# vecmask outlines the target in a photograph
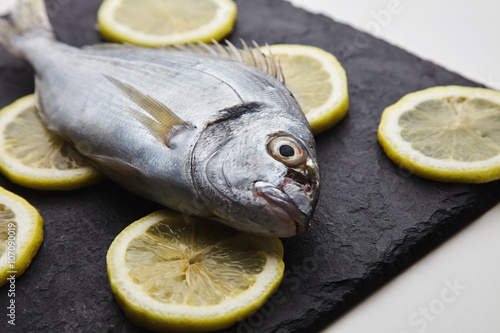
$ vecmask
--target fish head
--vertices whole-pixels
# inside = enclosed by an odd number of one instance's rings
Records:
[[[199,197],[210,211],[214,213],[213,219],[243,231],[269,236],[290,237],[304,232],[312,218],[319,196],[320,175],[315,150],[315,142],[305,118],[281,117],[277,124],[264,113],[253,110],[247,111],[227,119],[213,123],[203,131],[193,150],[192,175],[194,184]],[[247,108],[261,108],[262,106],[247,106]]]

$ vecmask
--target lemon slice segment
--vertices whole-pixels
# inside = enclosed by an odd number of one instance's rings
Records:
[[[36,189],[53,190],[71,190],[94,184],[104,177],[59,137],[48,130],[39,118],[35,104],[35,98],[32,94],[18,100],[0,111],[0,170],[12,181],[20,185]]]
[[[284,269],[282,244],[278,238],[270,238],[241,233],[221,224],[199,218],[184,219],[181,213],[162,209],[131,224],[116,237],[107,254],[107,265],[110,284],[118,304],[133,323],[139,326],[158,331],[174,331],[201,332],[222,329],[249,315],[262,305],[279,285],[283,276]]]
[[[10,281],[13,281],[13,277],[19,277],[27,269],[38,250],[43,240],[43,221],[37,210],[22,198],[0,187],[0,286]]]
[[[396,103],[384,110],[378,130],[379,141],[389,158],[405,170],[428,179],[446,182],[481,183],[500,179],[500,92],[487,89],[456,86],[430,88],[406,95]]]
[[[348,86],[345,70],[334,55],[316,47],[300,45],[279,44],[269,46],[272,53],[280,62],[284,74],[286,86],[294,96],[304,112],[314,134],[316,135],[330,128],[343,119],[349,109]],[[268,47],[263,47],[264,52]]]
[[[209,42],[213,39],[219,40],[232,31],[237,14],[237,8],[234,2],[229,0],[105,0],[98,11],[98,26],[103,37],[111,41],[122,42],[127,42],[149,47],[202,41]]]

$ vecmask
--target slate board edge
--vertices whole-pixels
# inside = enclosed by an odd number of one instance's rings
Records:
[[[412,231],[398,242],[394,251],[386,258],[387,262],[380,262],[371,271],[379,274],[369,274],[363,277],[362,283],[357,283],[355,288],[350,293],[345,295],[339,305],[333,306],[329,302],[325,302],[323,307],[313,312],[307,313],[305,317],[295,319],[286,323],[287,331],[300,332],[318,332],[330,325],[362,301],[378,290],[415,263],[433,251],[443,243],[474,222],[474,218],[485,213],[499,202],[500,188],[494,185],[500,181],[487,184],[495,194],[480,203],[472,202],[465,206],[460,208],[462,215],[449,216],[439,226],[440,232],[435,233],[435,229],[424,232]],[[332,21],[339,25],[347,26],[354,30],[361,36],[376,39],[380,42],[387,44],[419,60],[433,65],[473,83],[477,87],[487,87],[483,84],[476,82],[431,60],[419,56],[391,42],[366,32],[362,31],[351,25],[337,20],[321,13],[310,12],[287,1],[282,0],[295,9],[323,19]],[[427,221],[418,222],[416,229],[420,225],[431,224],[437,217],[433,216]],[[420,234],[417,242],[408,242],[416,232]]]
[[[448,240],[474,222],[469,220],[475,216],[482,215],[498,203],[498,200],[491,200],[480,205],[470,204],[462,210],[462,215],[447,219],[445,223],[441,223],[440,229],[442,233],[437,235],[433,232],[429,231],[420,235],[419,240],[410,246],[406,245],[413,242],[406,242],[411,236],[405,237],[391,254],[391,258],[384,262],[378,263],[376,268],[371,271],[379,273],[365,276],[362,283],[358,282],[356,286],[352,291],[352,296],[347,293],[338,307],[329,307],[327,302],[324,308],[318,309],[317,315],[311,318],[300,318],[306,322],[305,327],[293,331],[296,332],[318,332],[330,325],[334,325],[335,321],[344,315],[371,295],[379,290],[418,261],[426,256]],[[421,224],[431,223],[432,219],[428,221],[421,222]],[[496,190],[496,196],[500,195],[500,191]],[[405,261],[401,261],[401,257],[405,257]]]
[[[399,271],[408,266],[424,254],[418,251],[431,251],[430,245],[434,244],[433,248],[449,236],[447,233],[458,230],[469,223],[466,218],[461,220],[449,220],[442,224],[443,233],[437,236],[428,232],[418,243],[409,247],[403,238],[399,243],[398,252],[391,253],[390,259],[391,264],[382,264],[379,273],[367,277],[363,284],[356,285],[356,289],[350,290],[354,295],[357,291],[362,290],[363,297],[359,296],[346,295],[341,303],[338,307],[329,310],[326,302],[322,308],[317,310],[318,314],[310,318],[295,318],[289,322],[290,331],[304,331],[319,330],[332,320],[332,315],[338,316],[342,312],[347,309],[361,299],[366,297],[367,290],[374,290],[383,283],[392,277],[384,274],[388,274],[396,275]],[[494,204],[482,202],[480,207],[472,205],[466,209],[472,214],[485,211],[487,207]],[[400,253],[408,253],[408,256],[402,258],[406,259],[401,261],[397,258]],[[396,272],[391,272],[391,267],[397,267]],[[430,221],[425,221],[420,224],[424,226]],[[329,18],[320,14],[314,14],[324,16],[327,20],[334,21]],[[277,330],[281,331],[275,327],[272,331]],[[133,328],[140,330],[137,326]],[[390,44],[384,41],[382,42]]]

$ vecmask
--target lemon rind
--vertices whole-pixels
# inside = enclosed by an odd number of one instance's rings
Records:
[[[16,216],[17,227],[15,236],[16,258],[13,269],[9,264],[7,250],[0,258],[0,286],[8,282],[7,277],[13,274],[16,278],[22,275],[31,263],[42,243],[43,239],[43,220],[37,210],[24,199],[0,187],[0,202],[13,211]]]
[[[270,46],[272,53],[279,57],[279,54],[296,55],[307,55],[321,62],[325,70],[329,73],[332,80],[332,84],[334,88],[332,93],[326,101],[319,107],[309,110],[305,115],[315,136],[331,128],[339,123],[346,115],[349,109],[349,101],[347,76],[344,68],[334,55],[317,47],[304,45],[290,44],[275,44]],[[286,72],[285,74],[285,83],[286,81]]]
[[[405,95],[399,101],[385,109],[382,115],[378,131],[378,139],[388,157],[401,168],[411,173],[426,179],[444,182],[481,183],[489,182],[500,178],[500,154],[495,157],[486,160],[469,162],[439,160],[427,156],[411,147],[411,143],[403,140],[398,122],[401,115],[416,105],[426,100],[448,96],[459,95],[467,97],[481,98],[490,100],[500,105],[500,92],[484,88],[457,86],[440,86],[426,89]]]
[[[213,39],[220,40],[232,31],[237,17],[237,8],[234,2],[230,0],[212,0],[218,4],[218,10],[214,19],[209,23],[189,32],[182,33],[160,37],[147,34],[130,28],[115,20],[113,14],[120,4],[122,0],[105,0],[99,9],[98,14],[98,28],[102,36],[109,41],[120,42],[127,42],[139,45],[151,47],[166,45],[181,44],[200,41],[208,43]]]
[[[176,219],[182,219],[182,214],[166,209],[151,214],[131,224],[116,237],[108,251],[107,258],[108,275],[112,291],[120,307],[134,324],[149,329],[159,331],[166,331],[170,330],[192,332],[201,332],[226,328],[257,310],[279,286],[283,277],[284,265],[282,260],[283,248],[279,239],[267,238],[266,251],[270,254],[263,272],[258,275],[267,279],[259,278],[251,288],[233,299],[229,300],[217,305],[202,307],[193,307],[188,305],[166,304],[156,300],[147,295],[142,289],[129,278],[128,270],[124,264],[125,252],[131,240],[147,230],[151,225],[167,218]]]
[[[0,155],[0,171],[13,182],[19,185],[30,188],[42,190],[73,190],[92,185],[100,181],[105,177],[93,167],[81,167],[77,169],[69,170],[39,169],[28,167],[6,153]],[[17,100],[0,111],[0,133],[3,133],[5,127],[13,121],[22,112],[35,104],[35,95],[27,95]],[[0,134],[0,148],[4,146],[4,138]]]

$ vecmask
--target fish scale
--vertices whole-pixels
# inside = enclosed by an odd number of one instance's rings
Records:
[[[153,49],[126,45],[108,44],[76,48],[55,41],[42,0],[19,0],[7,19],[0,19],[0,43],[16,55],[24,58],[33,65],[36,75],[36,91],[39,101],[39,113],[46,126],[70,142],[80,154],[87,158],[106,175],[125,188],[137,194],[189,215],[203,216],[244,231],[262,235],[288,237],[303,232],[312,218],[319,195],[320,176],[315,154],[315,142],[305,116],[294,98],[284,85],[280,67],[271,56],[266,56],[257,48],[248,48],[244,42],[241,50],[231,44],[210,46],[202,44]],[[287,151],[286,157],[279,151]]]

